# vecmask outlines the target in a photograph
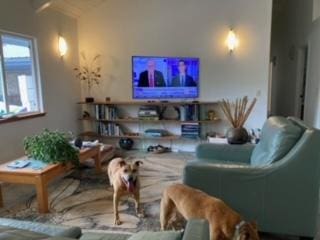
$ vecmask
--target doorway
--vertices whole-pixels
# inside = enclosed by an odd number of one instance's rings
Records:
[[[297,69],[296,90],[296,98],[295,111],[295,115],[296,117],[302,119],[300,120],[304,120],[305,103],[306,93],[307,72],[308,62],[308,48],[309,47],[305,46],[304,47],[298,48],[297,55]]]
[[[271,35],[271,43],[270,60],[273,64],[271,64],[269,90],[269,95],[271,99],[269,102],[270,107],[269,111],[271,115],[286,116],[294,116],[305,121],[308,109],[307,105],[309,104],[308,100],[309,96],[308,88],[309,80],[307,74],[309,66],[308,61],[308,53],[310,56],[309,37],[312,25],[312,20],[313,0],[307,0],[303,1],[297,0],[273,0],[272,24]]]

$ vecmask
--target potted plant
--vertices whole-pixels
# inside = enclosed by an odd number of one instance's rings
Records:
[[[95,55],[91,62],[88,61],[84,53],[81,53],[81,57],[83,64],[78,67],[74,68],[75,73],[76,71],[76,76],[80,81],[84,81],[86,83],[87,87],[87,91],[88,97],[84,98],[86,102],[94,102],[94,98],[91,95],[91,90],[94,84],[98,85],[100,83],[101,77],[101,68],[98,63],[98,61],[101,56],[102,55]]]
[[[76,166],[79,164],[79,151],[69,143],[70,135],[65,133],[56,131],[50,131],[46,129],[43,132],[37,135],[26,137],[23,142],[25,151],[28,157],[31,157],[37,160],[42,161],[46,163],[60,163],[65,164],[70,162]]]
[[[229,144],[243,144],[249,141],[249,136],[247,130],[243,127],[245,123],[252,111],[254,106],[255,106],[257,100],[255,97],[253,100],[249,105],[247,108],[248,104],[248,97],[246,96],[241,99],[236,99],[236,101],[235,102],[231,102],[223,99],[219,104],[227,119],[232,126],[227,132],[226,136]]]

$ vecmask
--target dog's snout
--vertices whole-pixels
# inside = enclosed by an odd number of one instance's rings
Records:
[[[129,176],[128,179],[129,182],[132,182],[134,180],[133,176]]]

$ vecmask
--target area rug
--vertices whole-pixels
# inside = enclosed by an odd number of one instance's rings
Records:
[[[115,227],[113,221],[113,205],[112,198],[113,194],[112,187],[110,187],[106,173],[107,166],[104,166],[104,174],[96,174],[95,169],[85,168],[80,168],[69,175],[57,181],[49,187],[49,200],[51,212],[48,214],[38,214],[37,209],[37,204],[35,194],[26,201],[15,207],[7,210],[0,215],[11,218],[26,220],[30,220],[45,223],[51,223],[70,226],[78,226],[85,230],[96,230],[128,232],[137,232],[143,230],[159,230],[159,206],[162,192],[166,186],[177,182],[181,182],[183,167],[186,161],[184,155],[180,154],[160,155],[146,154],[141,156],[134,156],[129,159],[131,161],[139,160],[143,162],[140,172],[141,180],[141,202],[146,216],[142,219],[138,218],[135,213],[133,201],[127,198],[122,200],[119,208],[122,225]]]
[[[141,182],[142,186],[141,195],[141,200],[146,216],[142,219],[137,218],[134,209],[134,202],[124,198],[120,205],[120,217],[123,222],[122,225],[115,227],[113,223],[112,195],[113,191],[109,184],[106,172],[107,166],[103,166],[105,174],[97,174],[95,169],[85,168],[81,168],[75,171],[71,174],[54,182],[49,188],[49,198],[51,213],[47,214],[38,214],[37,207],[36,196],[32,188],[21,185],[9,185],[4,188],[4,193],[7,200],[5,204],[7,207],[0,210],[0,216],[17,219],[71,226],[77,226],[82,228],[84,232],[90,231],[99,232],[134,233],[143,230],[152,231],[156,231],[160,229],[159,217],[160,201],[163,189],[172,183],[181,182],[182,178],[182,170],[186,162],[194,158],[193,154],[179,153],[167,153],[159,155],[149,154],[138,152],[130,152],[130,161],[139,160],[144,162],[141,168]],[[261,239],[266,240],[293,240],[298,239],[285,236],[278,236],[267,234],[261,234]],[[184,223],[182,220],[177,227],[182,227]],[[319,232],[315,239],[320,239]]]

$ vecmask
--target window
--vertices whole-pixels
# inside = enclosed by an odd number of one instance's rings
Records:
[[[23,115],[42,112],[42,107],[40,99],[40,95],[39,78],[37,72],[37,66],[35,46],[35,42],[33,38],[12,34],[8,34],[0,31],[0,117],[13,114],[16,115]]]

